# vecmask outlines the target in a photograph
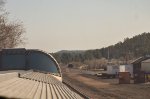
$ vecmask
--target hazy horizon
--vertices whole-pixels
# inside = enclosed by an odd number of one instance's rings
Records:
[[[140,34],[144,32],[150,32],[149,25],[150,27],[150,5],[149,7],[150,1],[148,0],[115,0],[111,1],[105,0],[57,0],[41,0],[43,1],[37,0],[7,0],[5,7],[8,12],[10,13],[9,16],[12,21],[18,19],[23,22],[24,26],[26,30],[26,35],[27,41],[26,48],[41,49],[50,52],[54,52],[64,50],[79,50],[98,49],[112,45],[124,40],[124,38],[128,37],[130,38],[136,35]]]

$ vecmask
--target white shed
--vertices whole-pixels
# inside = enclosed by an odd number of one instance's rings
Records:
[[[145,73],[150,73],[150,59],[146,59],[148,60],[142,61],[141,66],[141,70],[147,72]]]
[[[132,78],[133,76],[133,65],[120,65],[119,68],[119,72],[130,72]]]

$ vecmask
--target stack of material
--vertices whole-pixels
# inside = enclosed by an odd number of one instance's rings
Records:
[[[13,77],[10,79],[9,79],[2,81],[0,80],[0,96],[2,96],[10,98],[21,98],[38,99],[83,99],[82,97],[73,91],[69,89],[66,85],[63,84],[51,75],[49,74],[40,73],[36,72],[30,72],[28,73],[20,76],[22,77],[20,78],[17,76],[14,77],[14,74]],[[5,75],[7,79],[8,74],[4,74],[1,76],[0,74],[0,78],[1,80],[1,77]]]

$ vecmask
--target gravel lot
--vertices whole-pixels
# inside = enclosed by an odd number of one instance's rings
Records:
[[[150,99],[150,84],[118,84],[118,79],[102,79],[98,77],[91,75],[84,74],[80,71],[72,69],[68,69],[63,71],[63,78],[68,81],[77,88],[78,88],[87,95],[93,99]]]

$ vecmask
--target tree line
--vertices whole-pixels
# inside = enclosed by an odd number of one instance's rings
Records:
[[[66,63],[73,62],[83,62],[89,60],[105,58],[108,59],[109,57],[110,61],[112,59],[127,60],[131,60],[137,58],[141,56],[150,55],[150,33],[144,33],[137,35],[131,38],[125,38],[123,42],[118,42],[117,44],[111,45],[110,46],[99,49],[92,50],[78,51],[62,51],[54,53],[52,53],[54,57],[55,57],[58,62],[68,64]]]

